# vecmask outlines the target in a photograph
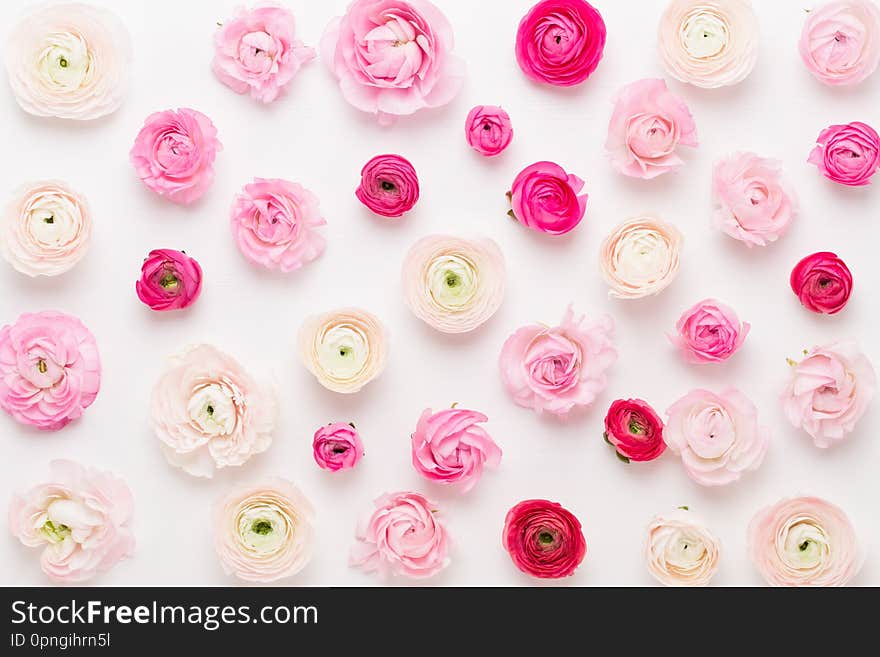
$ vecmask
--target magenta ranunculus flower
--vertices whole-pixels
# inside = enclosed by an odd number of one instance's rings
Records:
[[[355,192],[356,197],[372,212],[385,217],[399,217],[413,208],[419,198],[419,183],[417,174],[412,164],[400,155],[390,154],[376,155],[366,163],[361,171],[361,181]]]
[[[532,80],[559,86],[572,86],[582,83],[593,73],[602,58],[606,39],[606,26],[599,11],[585,0],[543,0],[532,7],[522,19],[517,30],[515,50],[517,62],[524,73]]]
[[[458,92],[464,79],[464,62],[452,53],[454,42],[452,29],[447,19],[437,7],[426,0],[352,0],[344,16],[335,18],[326,27],[320,43],[321,57],[337,80],[344,98],[355,107],[376,116],[380,124],[389,125],[397,116],[413,114],[421,109],[446,105]]]
[[[815,165],[824,176],[834,182],[849,186],[863,186],[869,184],[871,178],[880,166],[880,136],[873,127],[861,122],[854,122],[843,125],[833,125],[821,131],[817,139],[817,145],[810,154],[808,162]]]
[[[336,422],[321,427],[315,432],[313,440],[313,456],[319,467],[334,472],[355,467],[364,453],[363,445],[360,437],[353,424],[342,422]]]
[[[326,224],[319,207],[319,201],[313,193],[297,183],[284,180],[255,178],[253,182],[246,185],[240,193],[236,195],[231,212],[231,230],[239,250],[251,263],[282,272],[290,272],[298,269],[319,257],[325,251],[326,241],[317,229]]]
[[[80,416],[94,401],[100,388],[101,378],[101,363],[95,338],[86,326],[77,318],[60,312],[45,311],[33,314],[22,314],[14,324],[0,327],[0,407],[17,421],[47,431],[57,431]]]
[[[604,422],[605,428],[604,439],[614,447],[619,458],[627,463],[631,461],[643,462],[656,459],[665,451],[666,445],[663,439],[663,422],[651,406],[641,399],[618,399],[611,403]]]
[[[214,177],[213,165],[217,152],[223,149],[217,137],[217,130],[208,117],[194,109],[182,108],[177,110],[168,110],[155,113],[149,116],[136,137],[130,153],[130,159],[140,179],[150,190],[176,203],[189,204],[200,198],[212,184]]]
[[[880,10],[873,0],[833,0],[810,12],[804,24],[799,43],[799,52],[805,65],[812,75],[825,84],[833,86],[854,85],[863,81],[875,71],[880,61]]]
[[[239,7],[234,17],[223,23],[214,38],[215,52],[212,67],[217,78],[239,94],[249,92],[251,97],[264,103],[271,103],[281,94],[303,65],[315,58],[315,50],[305,46],[295,35],[296,29],[294,16],[287,8],[274,5],[265,5],[249,9]]]
[[[845,307],[851,295],[853,284],[852,274],[846,264],[833,252],[818,252],[801,259],[793,269],[790,276],[790,286],[804,307],[816,313],[835,314]]]
[[[502,544],[519,570],[529,575],[540,578],[559,578],[572,575],[583,560],[586,553],[586,543],[579,520],[569,511],[557,503],[541,499],[521,501],[508,511],[502,534]]]
[[[141,278],[134,284],[139,299],[153,310],[162,311],[186,308],[196,301],[201,292],[202,280],[202,270],[198,262],[181,251],[169,249],[158,249],[150,252],[142,265]]]
[[[575,175],[566,173],[559,165],[551,162],[541,161],[528,166],[519,173],[514,180],[508,195],[511,205],[510,215],[522,224],[536,231],[557,235],[569,232],[579,224],[585,213],[588,194],[578,195],[584,185],[584,181]]]
[[[513,136],[512,126],[508,113],[500,107],[481,105],[471,109],[467,116],[465,123],[465,134],[468,145],[482,155],[488,157],[496,156],[506,149]]]
[[[451,408],[434,413],[430,408],[422,413],[412,437],[412,463],[417,472],[429,480],[445,484],[461,484],[461,492],[468,492],[481,478],[484,465],[496,468],[501,463],[502,451],[481,424],[489,420],[484,414],[467,409]]]
[[[750,329],[750,324],[740,320],[732,308],[714,299],[706,299],[697,303],[682,314],[676,325],[676,335],[669,337],[670,341],[678,347],[685,360],[692,363],[722,362],[729,358],[740,348]]]

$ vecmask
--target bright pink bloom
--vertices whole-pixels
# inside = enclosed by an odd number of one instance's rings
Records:
[[[364,448],[358,433],[352,424],[342,422],[338,422],[321,427],[315,432],[313,442],[313,456],[319,467],[335,472],[341,470],[353,468],[364,454]]]
[[[513,133],[511,122],[508,113],[500,107],[480,105],[471,109],[465,121],[465,134],[468,145],[482,155],[489,157],[496,156],[506,149],[512,139]]]
[[[685,360],[692,363],[722,362],[729,358],[740,348],[750,329],[750,323],[741,322],[734,310],[714,299],[706,299],[697,303],[682,314],[676,325],[677,336],[669,336],[670,341],[679,348]]]
[[[817,145],[810,154],[808,162],[817,166],[822,175],[836,183],[849,186],[863,186],[869,184],[871,178],[880,166],[880,135],[870,126],[861,122],[854,122],[844,125],[833,125],[821,131],[817,139]]]
[[[666,445],[663,439],[663,422],[651,406],[641,399],[620,399],[613,401],[605,417],[605,440],[615,448],[619,457],[626,462],[633,461],[641,462],[655,460],[665,451]]]
[[[816,313],[835,314],[845,307],[851,295],[853,284],[852,274],[846,264],[832,252],[818,252],[801,259],[793,269],[790,276],[790,286],[804,307]]]
[[[398,217],[413,208],[419,198],[419,183],[417,174],[412,164],[401,156],[392,154],[376,155],[366,163],[361,171],[361,181],[355,192],[356,197],[373,212],[384,217]]]
[[[186,308],[196,301],[201,292],[202,278],[202,271],[197,261],[183,252],[170,249],[158,249],[150,252],[142,265],[141,276],[135,285],[138,298],[153,310],[162,311]]]
[[[584,181],[575,175],[568,174],[556,163],[541,161],[528,166],[517,175],[508,194],[511,205],[511,215],[522,224],[536,231],[557,235],[567,233],[576,227],[584,217],[588,194],[578,195],[584,185]]]
[[[586,555],[586,543],[580,522],[572,513],[557,503],[539,499],[521,501],[510,509],[506,516],[502,536],[502,544],[519,570],[529,575],[540,578],[559,578],[572,575]]]

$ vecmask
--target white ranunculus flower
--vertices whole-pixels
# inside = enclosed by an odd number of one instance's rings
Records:
[[[647,529],[646,556],[649,573],[666,586],[707,586],[717,570],[720,553],[720,542],[694,515],[682,506],[671,514],[656,516]]]
[[[632,299],[657,294],[671,283],[678,271],[682,235],[672,224],[650,217],[639,217],[625,222],[617,226],[601,245],[600,266],[603,276],[610,287],[609,296],[620,298]]]

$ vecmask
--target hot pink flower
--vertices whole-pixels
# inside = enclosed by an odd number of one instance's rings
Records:
[[[412,463],[417,472],[427,479],[445,484],[461,483],[461,492],[467,492],[477,483],[482,475],[483,466],[498,467],[503,452],[480,424],[489,420],[484,414],[470,410],[451,408],[434,413],[429,408],[422,413],[412,438]]]
[[[690,111],[684,102],[668,91],[665,81],[661,79],[643,79],[625,86],[617,96],[610,123],[605,147],[613,168],[621,174],[642,179],[650,179],[677,168],[684,163],[676,151],[678,145],[693,147],[698,145],[696,126]]]
[[[376,115],[381,124],[391,124],[397,116],[412,114],[421,109],[444,106],[459,92],[464,76],[464,63],[451,53],[454,44],[451,26],[439,9],[426,0],[353,0],[344,16],[333,19],[327,27],[320,43],[321,56],[339,82],[340,90],[347,101],[360,110]]]
[[[586,553],[586,543],[580,522],[572,513],[557,503],[539,499],[521,501],[510,509],[506,516],[502,536],[502,544],[519,570],[529,575],[540,578],[559,578],[572,575],[583,560]]]
[[[202,271],[197,261],[180,251],[169,249],[152,250],[142,265],[141,276],[135,285],[138,298],[153,310],[162,311],[186,308],[196,301],[201,292],[202,278]]]
[[[800,57],[812,75],[825,84],[834,86],[858,84],[872,74],[880,62],[880,10],[872,0],[836,0],[826,3],[810,12],[804,24],[799,44]]]
[[[154,113],[147,118],[130,152],[130,159],[140,179],[152,191],[176,203],[189,204],[201,197],[212,184],[214,177],[213,165],[217,152],[223,148],[216,136],[217,130],[207,116],[193,109],[182,108]]]
[[[750,329],[750,323],[741,322],[733,309],[714,299],[704,299],[684,312],[676,324],[677,335],[668,337],[679,348],[685,360],[692,363],[722,362],[728,359],[740,348]]]
[[[514,180],[508,196],[511,204],[511,216],[524,225],[536,231],[558,235],[569,232],[579,224],[584,215],[588,198],[587,194],[578,195],[584,185],[584,181],[575,175],[568,174],[558,165],[551,162],[543,161],[532,164],[521,171]]]
[[[315,58],[315,51],[295,38],[295,18],[289,10],[280,6],[268,5],[250,9],[238,8],[234,17],[224,23],[215,36],[215,55],[211,66],[219,80],[240,94],[250,92],[251,97],[264,103],[269,103],[275,100],[286,87],[304,64]]]
[[[880,166],[880,135],[869,125],[858,121],[843,125],[833,125],[821,131],[817,139],[817,145],[810,154],[808,162],[817,166],[822,175],[836,183],[849,186],[863,186],[869,184],[871,178]]]
[[[611,404],[605,418],[605,440],[615,448],[619,457],[626,462],[634,461],[641,462],[655,460],[665,451],[666,445],[663,439],[663,422],[650,405],[639,399],[618,399]]]
[[[401,156],[392,154],[376,155],[366,163],[361,171],[361,181],[355,192],[356,197],[373,212],[384,217],[398,217],[413,208],[419,198],[419,183],[417,174],[412,164]]]
[[[817,252],[800,260],[790,274],[790,286],[804,307],[816,313],[835,314],[845,307],[852,291],[853,281],[851,272],[845,263],[832,252]]]
[[[321,427],[315,432],[313,442],[313,456],[319,467],[333,472],[355,467],[364,453],[363,445],[358,433],[352,424],[341,422],[337,422]]]
[[[45,311],[39,313],[21,315],[15,323],[0,328],[0,407],[18,421],[42,430],[53,431],[58,430],[79,417],[94,401],[100,388],[101,366],[97,345],[94,336],[78,318],[58,312]]]
[[[510,118],[507,112],[500,107],[480,105],[471,109],[467,116],[465,123],[465,134],[468,145],[482,155],[489,157],[496,156],[506,149],[512,139],[513,133]]]

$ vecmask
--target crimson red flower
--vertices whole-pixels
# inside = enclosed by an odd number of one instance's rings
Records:
[[[521,501],[509,510],[506,517],[502,538],[503,545],[516,566],[524,573],[541,578],[559,578],[572,575],[586,554],[586,543],[580,523],[574,515],[557,503],[540,499]]]
[[[848,301],[852,290],[853,280],[849,267],[833,252],[817,252],[802,259],[793,269],[790,278],[790,285],[804,307],[816,313],[835,314],[844,308]]]
[[[605,420],[605,440],[615,448],[620,459],[626,462],[633,461],[649,461],[657,458],[665,451],[666,445],[663,439],[663,422],[650,405],[641,399],[615,400],[609,408]]]

